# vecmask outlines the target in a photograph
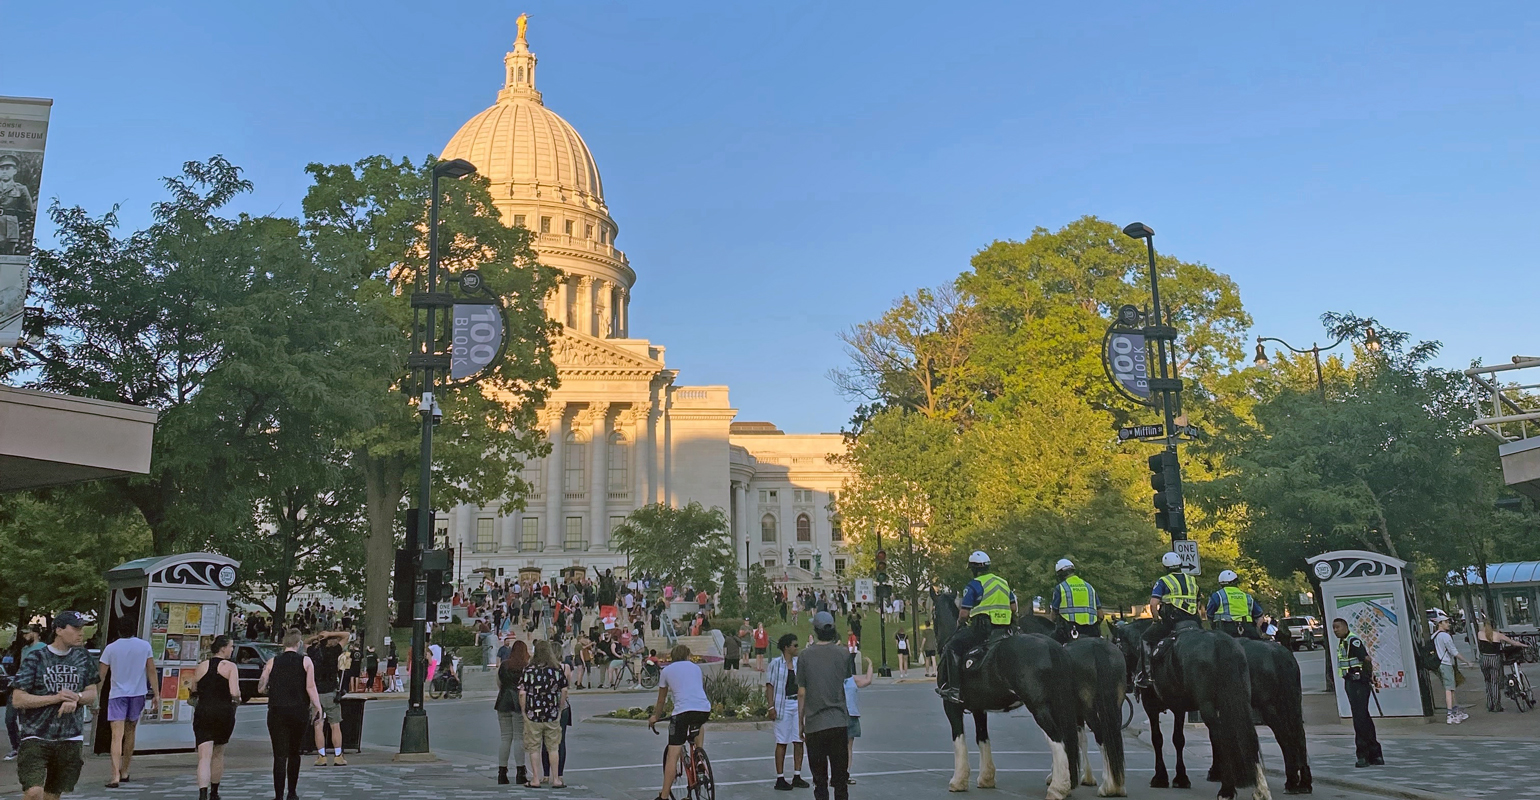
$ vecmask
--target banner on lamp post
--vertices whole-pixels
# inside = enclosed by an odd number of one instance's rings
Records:
[[[505,339],[505,329],[502,309],[495,299],[458,298],[452,307],[452,338],[450,380],[456,382],[468,382],[492,366],[502,355]]]
[[[14,347],[21,338],[28,279],[28,270],[34,238],[47,130],[52,99],[0,97],[0,348]]]

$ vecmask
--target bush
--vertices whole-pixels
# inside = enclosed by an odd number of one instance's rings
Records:
[[[462,625],[450,624],[436,627],[431,638],[432,643],[436,643],[446,648],[456,648],[472,646],[476,644],[476,631]]]
[[[736,709],[746,704],[755,693],[753,684],[748,680],[738,677],[735,673],[728,671],[720,671],[706,677],[704,681],[705,693],[713,708],[727,708]]]
[[[463,646],[454,649],[455,654],[462,660],[462,666],[483,666],[485,651],[479,646]]]

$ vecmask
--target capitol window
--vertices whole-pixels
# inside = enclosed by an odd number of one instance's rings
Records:
[[[542,216],[540,219],[540,233],[550,233],[551,227],[551,218],[547,216]]]
[[[495,549],[494,536],[494,520],[489,517],[477,518],[475,552],[486,552]]]
[[[801,542],[812,542],[811,521],[807,514],[799,514],[796,521],[797,540]]]
[[[762,542],[773,542],[777,541],[777,523],[775,517],[770,514],[765,514],[761,519]]]
[[[564,491],[568,493],[580,493],[585,492],[586,464],[586,446],[576,432],[569,432],[565,440],[565,446],[563,455],[564,465]]]
[[[565,220],[564,223],[564,233],[568,235],[572,235],[574,228],[574,224],[572,220]]]
[[[526,215],[522,214],[516,214],[514,217],[514,226],[519,227],[525,227],[526,223]]]
[[[593,239],[593,225],[585,223],[585,228],[584,239]]]
[[[629,481],[629,472],[628,468],[629,454],[626,440],[623,434],[616,432],[611,434],[609,441],[608,464],[608,484],[610,492],[622,492],[627,490]]]
[[[540,549],[539,535],[540,529],[538,517],[522,517],[521,522],[522,526],[520,544],[520,549],[529,551]]]

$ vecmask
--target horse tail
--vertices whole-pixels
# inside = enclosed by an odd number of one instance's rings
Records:
[[[1240,645],[1225,634],[1215,634],[1213,651],[1215,664],[1214,679],[1209,686],[1214,713],[1214,722],[1210,731],[1211,740],[1219,746],[1217,756],[1221,763],[1221,777],[1229,777],[1227,782],[1236,787],[1238,798],[1242,794],[1240,790],[1254,788],[1258,785],[1260,757],[1258,738],[1251,714],[1249,670],[1245,654]]]
[[[1100,646],[1093,648],[1097,685],[1094,703],[1095,718],[1093,727],[1103,758],[1103,769],[1114,778],[1120,787],[1125,773],[1124,746],[1121,727],[1125,684],[1122,676],[1121,651],[1108,642],[1109,646]]]
[[[1048,708],[1053,720],[1055,731],[1047,731],[1052,739],[1056,737],[1064,746],[1070,771],[1071,787],[1080,768],[1082,756],[1080,752],[1080,705],[1072,677],[1074,668],[1066,651],[1055,645],[1052,650],[1054,663],[1052,672],[1058,685],[1047,692]]]

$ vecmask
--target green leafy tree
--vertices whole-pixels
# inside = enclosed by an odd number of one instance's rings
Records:
[[[678,586],[691,586],[714,593],[718,575],[735,568],[736,561],[728,532],[728,518],[721,508],[707,509],[698,502],[691,501],[687,506],[678,507],[657,503],[644,506],[632,512],[612,532],[612,542],[617,549],[628,554],[632,568]]]
[[[414,319],[408,296],[425,285],[431,159],[418,163],[375,156],[350,164],[308,166],[315,182],[304,200],[304,233],[321,261],[347,265],[361,277],[356,296],[359,312],[392,326],[396,334],[385,349],[389,363],[370,371],[374,388],[369,407],[376,422],[351,438],[352,464],[363,473],[369,529],[365,589],[366,641],[379,646],[388,631],[387,609],[400,512],[415,496],[421,421],[405,395],[416,395],[405,366]],[[559,329],[546,315],[542,303],[556,285],[557,271],[539,265],[527,230],[502,225],[483,177],[441,181],[440,281],[472,267],[481,272],[487,286],[502,295],[508,307],[507,344],[502,361],[480,383],[437,394],[444,416],[434,442],[433,498],[437,508],[498,501],[521,508],[529,488],[519,477],[522,462],[549,450],[536,421],[536,410],[556,383],[556,371],[550,357],[550,341]]]
[[[68,609],[98,613],[105,608],[107,591],[106,572],[123,563],[151,554],[151,533],[137,509],[123,501],[114,488],[100,483],[0,496],[0,584],[0,618],[8,623],[17,618],[18,598],[26,596],[28,612],[53,614]]]
[[[749,567],[746,585],[746,616],[754,623],[770,623],[777,614],[777,606],[772,587],[762,564],[754,563]]]
[[[737,577],[737,567],[735,565],[723,572],[718,606],[719,612],[722,616],[735,619],[743,619],[745,612],[745,601]]]

